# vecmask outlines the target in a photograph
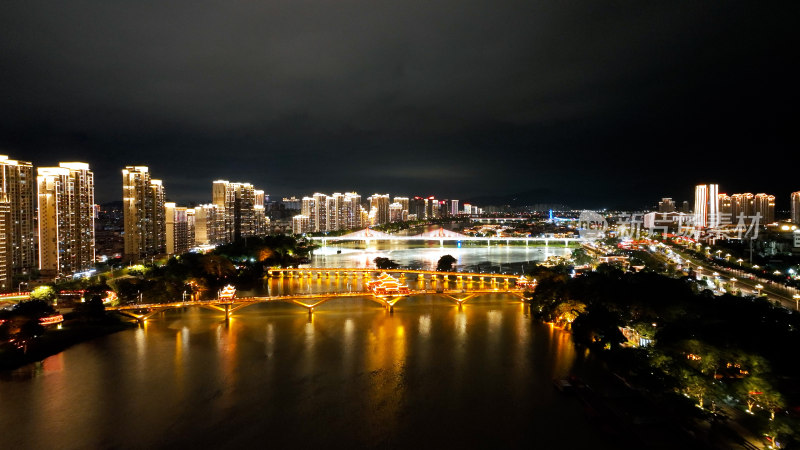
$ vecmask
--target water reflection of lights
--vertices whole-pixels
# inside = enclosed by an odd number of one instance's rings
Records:
[[[462,339],[466,337],[467,325],[467,316],[461,308],[455,315],[455,327],[457,332],[457,336]]]
[[[420,335],[427,337],[430,333],[431,327],[431,318],[429,314],[427,315],[421,315],[419,318],[419,323],[418,327]]]
[[[147,322],[145,321],[139,325],[139,327],[135,331],[135,339],[137,354],[137,360],[140,365],[145,362],[147,341],[146,343],[147,335]]]
[[[265,355],[269,358],[273,357],[275,346],[275,334],[274,325],[271,323],[267,324],[265,342]]]
[[[491,310],[487,312],[488,326],[488,336],[493,342],[491,343],[496,344],[500,340],[501,336],[503,315],[501,311],[497,310]]]

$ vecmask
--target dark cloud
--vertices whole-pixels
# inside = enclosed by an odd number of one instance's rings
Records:
[[[86,160],[94,166],[101,200],[119,197],[119,170],[125,164],[146,164],[165,181],[170,197],[180,201],[208,201],[211,179],[224,178],[252,181],[272,193],[301,193],[350,189],[466,197],[528,191],[552,193],[541,201],[561,201],[590,206],[650,204],[660,195],[687,198],[695,181],[719,181],[725,190],[769,191],[784,197],[798,188],[794,105],[798,99],[794,23],[799,5],[756,2],[620,2],[328,1],[126,2],[122,1],[2,2],[0,15],[0,150],[42,165],[70,159]]]

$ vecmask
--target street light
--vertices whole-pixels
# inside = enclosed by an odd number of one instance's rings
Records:
[[[799,311],[800,311],[800,294],[795,294],[794,293],[793,298],[796,302],[796,310]]]
[[[725,255],[726,262],[728,262],[731,256],[732,255],[728,253],[728,254]]]
[[[759,284],[758,283],[755,287],[757,290],[757,295],[759,296],[761,295],[761,291],[764,287],[763,285]]]
[[[719,258],[721,253],[722,253],[722,250],[718,250],[714,253],[716,253],[718,258]]]
[[[737,261],[740,266],[742,265],[743,259],[741,258],[740,257]]]

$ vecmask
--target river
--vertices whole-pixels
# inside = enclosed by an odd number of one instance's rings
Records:
[[[137,328],[80,344],[36,364],[0,374],[0,447],[13,449],[76,448],[240,448],[244,446],[318,448],[362,447],[405,448],[608,448],[600,431],[586,420],[579,402],[554,390],[551,379],[592,368],[595,364],[573,346],[569,333],[532,320],[524,304],[508,294],[490,294],[470,300],[461,309],[435,295],[403,299],[392,314],[366,298],[337,299],[317,307],[311,318],[304,309],[285,304],[258,304],[241,310],[228,321],[215,311],[190,308],[165,312]],[[268,282],[268,290],[302,291],[345,287],[342,280],[279,279]]]

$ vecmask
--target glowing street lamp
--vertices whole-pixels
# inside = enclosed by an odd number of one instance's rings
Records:
[[[742,265],[743,259],[741,258],[740,257],[737,261],[740,266]]]
[[[728,254],[725,255],[725,259],[727,263],[728,262],[731,256],[732,255],[728,253]]]
[[[735,288],[735,284],[738,280],[736,278],[732,278],[729,280],[731,284],[731,290],[733,290]]]
[[[763,285],[759,284],[758,283],[755,287],[757,290],[757,295],[759,296],[761,295],[761,291],[764,287]]]
[[[722,250],[716,250],[716,252],[715,252],[718,258],[719,258],[721,253],[722,253]]]
[[[795,294],[794,293],[793,298],[796,302],[796,310],[799,311],[800,311],[800,294]]]

